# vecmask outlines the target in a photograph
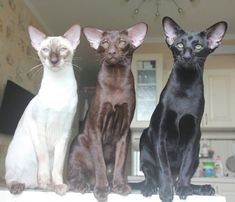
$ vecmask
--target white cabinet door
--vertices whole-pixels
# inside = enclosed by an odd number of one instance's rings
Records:
[[[229,69],[225,70],[221,69],[213,69],[209,70],[205,70],[204,75],[204,85],[205,105],[205,109],[204,113],[202,126],[206,128],[228,128],[235,127],[235,90],[234,92],[235,84],[235,70]]]
[[[224,183],[222,184],[218,184],[218,194],[221,195],[225,196],[226,198],[226,202],[235,202],[235,188],[234,184],[228,184]]]
[[[134,54],[132,62],[132,71],[135,79],[136,101],[136,107],[134,117],[132,122],[131,127],[148,127],[151,116],[158,102],[159,98],[162,88],[162,55],[158,54]]]

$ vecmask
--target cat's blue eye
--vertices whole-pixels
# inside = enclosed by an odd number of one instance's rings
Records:
[[[69,49],[65,48],[61,48],[60,50],[61,52],[65,52]]]
[[[182,49],[184,48],[184,44],[182,43],[177,43],[176,47],[181,50]]]
[[[195,47],[196,50],[200,50],[204,47],[200,44],[196,44]]]
[[[41,50],[45,53],[48,53],[49,51],[49,49],[48,48],[44,48]]]

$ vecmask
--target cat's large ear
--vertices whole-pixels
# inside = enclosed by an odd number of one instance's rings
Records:
[[[220,22],[219,22],[210,27],[203,32],[206,35],[208,43],[208,47],[213,50],[214,49],[218,47],[222,40],[224,36],[227,29],[227,23],[223,21],[222,21]]]
[[[167,16],[163,18],[162,23],[163,28],[165,36],[165,39],[168,45],[171,46],[174,42],[174,41],[179,34],[181,34],[185,33],[183,29],[173,20],[169,17],[167,17]]]
[[[74,25],[67,31],[66,32],[64,35],[65,38],[71,42],[73,49],[77,49],[76,48],[79,44],[80,43],[81,27],[77,24]]]
[[[143,42],[147,32],[148,27],[146,23],[140,22],[142,23],[139,23],[131,27],[126,30],[131,41],[133,46],[136,48],[140,46]]]
[[[99,46],[103,36],[104,31],[94,28],[90,27],[85,27],[84,29],[83,27],[83,32],[85,36],[89,42],[91,47],[95,49],[96,50],[97,50]]]
[[[38,51],[40,47],[41,43],[46,37],[46,35],[34,27],[30,25],[28,28],[28,30],[31,41],[32,46]]]

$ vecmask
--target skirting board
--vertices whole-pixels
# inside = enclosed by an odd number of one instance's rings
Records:
[[[62,196],[58,195],[53,192],[45,192],[34,190],[27,190],[22,193],[23,194],[17,195],[13,195],[7,190],[0,190],[0,201],[3,202],[43,202],[41,201],[48,202],[77,202],[79,201],[84,202],[82,201],[91,202],[97,202],[92,193],[83,194],[71,192],[69,192]],[[137,201],[146,202],[161,202],[158,195],[154,195],[151,197],[147,198],[138,193],[134,193],[130,194],[127,196],[123,196],[111,193],[108,197],[108,202],[139,202]],[[185,200],[180,200],[178,196],[175,196],[173,202],[207,202],[211,201],[216,202],[226,202],[226,201],[225,197],[221,196],[190,196]]]

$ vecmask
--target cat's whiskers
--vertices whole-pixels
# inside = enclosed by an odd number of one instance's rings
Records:
[[[30,72],[37,68],[41,68],[42,64],[41,63],[37,65],[36,65],[29,70],[28,72]]]
[[[41,62],[41,61],[38,57],[32,56],[28,56],[28,57],[36,60]]]
[[[73,57],[73,60],[80,60],[82,58],[80,57],[75,57],[77,56]]]
[[[38,69],[38,70],[34,72],[34,75],[38,75],[37,74],[43,71],[43,68],[42,68]]]
[[[77,57],[76,59],[76,57],[71,60],[75,62],[81,61],[81,57]]]
[[[26,74],[28,78],[29,77],[33,77],[32,76],[37,74],[39,71],[43,69],[43,65],[41,63],[37,65],[36,65],[29,70],[28,70]],[[32,71],[37,70],[34,72]]]
[[[206,59],[206,57],[198,57],[197,55],[196,59],[198,59],[200,61],[205,61]]]
[[[81,71],[81,67],[77,66],[79,65],[72,64],[74,68],[74,70],[77,70],[75,71],[80,72]]]
[[[195,67],[196,65],[196,71],[200,73],[201,76],[202,74],[203,69],[202,69],[200,64],[198,63],[196,63]]]
[[[26,74],[28,78],[32,78],[38,74],[39,73],[43,71],[43,68],[38,68],[40,69],[37,69],[33,72],[29,72]]]
[[[80,67],[77,65],[73,63],[72,63],[72,65],[75,71],[76,70],[78,72],[80,72],[82,70],[81,67]],[[65,62],[65,64],[71,64],[70,62]]]
[[[198,63],[202,65],[204,64],[202,63],[204,63],[206,58],[202,57],[197,57],[197,63]]]
[[[105,60],[105,58],[103,57],[99,58],[96,58],[96,61],[100,62],[98,63],[103,63]]]

